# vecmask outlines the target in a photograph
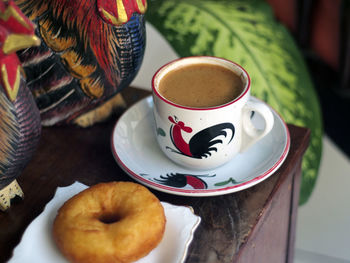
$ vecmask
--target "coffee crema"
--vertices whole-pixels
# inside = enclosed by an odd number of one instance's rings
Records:
[[[242,92],[244,87],[240,77],[230,70],[222,66],[202,63],[200,64],[182,66],[165,74],[159,82],[158,92],[166,99],[176,104],[188,107],[201,108],[213,107],[225,104],[237,98]]]

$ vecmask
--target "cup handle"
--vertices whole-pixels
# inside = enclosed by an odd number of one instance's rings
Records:
[[[243,109],[242,124],[242,142],[240,152],[244,152],[246,150],[251,146],[270,132],[273,126],[274,122],[274,117],[270,108],[264,103],[260,101],[247,100],[249,101],[246,104]],[[257,112],[264,120],[266,126],[262,129],[257,129],[252,122],[251,117],[252,112]]]

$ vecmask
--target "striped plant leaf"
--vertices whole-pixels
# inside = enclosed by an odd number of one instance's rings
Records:
[[[322,139],[323,129],[319,102],[303,58],[292,37],[285,27],[276,21],[269,5],[263,0],[149,0],[149,7],[146,17],[147,21],[154,25],[164,37],[169,42],[180,57],[195,55],[212,55],[232,60],[240,64],[249,72],[252,82],[252,95],[265,101],[281,114],[285,121],[288,123],[311,128],[311,141],[302,164],[303,174],[300,199],[301,205],[307,201],[313,189],[317,176],[322,150]]]

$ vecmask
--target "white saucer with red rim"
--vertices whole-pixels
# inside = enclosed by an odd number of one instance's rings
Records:
[[[171,194],[187,196],[210,196],[221,195],[236,192],[248,188],[261,182],[269,177],[279,168],[286,158],[290,147],[290,135],[286,124],[276,112],[272,110],[274,117],[274,126],[271,132],[253,146],[243,153],[237,155],[228,163],[216,169],[204,171],[192,170],[174,163],[165,156],[158,146],[155,136],[162,136],[162,131],[157,133],[154,121],[153,112],[153,101],[151,95],[130,107],[118,120],[114,128],[111,138],[111,145],[113,154],[120,167],[130,176],[137,181],[151,188]],[[254,115],[252,120],[257,126],[261,125],[261,121],[258,116]],[[251,96],[250,100],[258,100]]]
[[[68,263],[68,261],[59,250],[55,244],[52,237],[52,225],[58,210],[67,200],[87,188],[89,186],[76,182],[71,185],[66,187],[58,187],[54,197],[45,207],[43,212],[36,218],[32,221],[25,231],[20,242],[14,250],[13,256],[7,263],[21,263],[25,262],[46,263]],[[186,258],[189,246],[193,238],[194,233],[200,223],[201,218],[194,214],[192,207],[179,206],[161,202],[166,216],[166,225],[164,234],[162,240],[155,249],[154,249],[146,256],[136,261],[135,263],[153,263],[157,262],[178,263],[184,262]]]

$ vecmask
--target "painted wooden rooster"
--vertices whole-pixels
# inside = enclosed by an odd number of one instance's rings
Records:
[[[145,43],[145,35],[144,14],[146,10],[146,0],[14,0],[20,8],[37,26],[36,34],[42,39],[41,47],[27,49],[18,53],[26,73],[28,85],[34,96],[40,111],[43,125],[76,123],[82,126],[88,126],[108,116],[114,106],[120,106],[123,102],[118,94],[122,89],[128,86],[137,73],[143,59]]]
[[[32,156],[39,140],[41,128],[39,112],[32,95],[30,91],[27,87],[22,72],[21,64],[15,52],[18,50],[34,45],[40,45],[40,40],[34,35],[34,26],[27,17],[22,14],[19,8],[15,5],[13,1],[0,1],[0,104],[0,210],[6,210],[10,205],[10,199],[16,195],[23,196],[22,191],[17,183],[16,179],[20,174]]]

